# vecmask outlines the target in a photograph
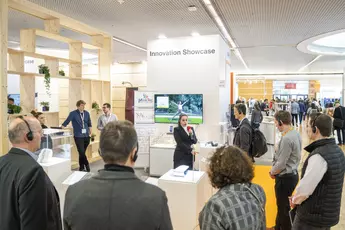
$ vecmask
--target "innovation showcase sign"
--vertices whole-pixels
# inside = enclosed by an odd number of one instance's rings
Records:
[[[157,52],[153,51],[149,51],[149,56],[153,57],[158,56],[178,56],[197,55],[213,55],[217,52],[216,51],[215,49],[184,49],[182,50],[178,50],[160,51]]]

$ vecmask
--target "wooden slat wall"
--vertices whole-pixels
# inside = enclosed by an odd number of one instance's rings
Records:
[[[252,97],[255,99],[261,100],[266,99],[272,99],[273,93],[273,80],[266,80],[263,82],[259,82],[255,83],[253,80],[251,84],[247,83],[241,82],[238,83],[238,95],[247,99],[247,100],[251,98]]]

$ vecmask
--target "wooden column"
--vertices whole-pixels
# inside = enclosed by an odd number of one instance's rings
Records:
[[[109,37],[104,37],[100,35],[95,35],[97,36],[92,36],[92,44],[103,48],[99,50],[99,64],[98,62],[99,68],[99,79],[102,80],[110,81],[111,75],[112,55],[112,39]]]
[[[45,31],[56,34],[59,34],[60,32],[60,19],[47,19],[49,20],[44,20],[44,23]]]
[[[73,60],[80,62],[81,63],[71,64],[69,66],[69,77],[72,78],[81,78],[82,76],[82,63],[81,65],[82,59],[82,43],[80,42],[75,42],[77,43],[73,43],[69,44],[69,57],[72,61]]]
[[[8,32],[8,0],[0,0],[0,87],[0,97],[1,102],[0,111],[1,115],[0,126],[1,133],[0,142],[0,156],[8,152],[9,145],[8,144],[8,137],[7,132],[8,134],[7,115],[7,64]]]
[[[35,77],[33,77],[29,75],[21,75],[20,78],[20,105],[22,108],[22,113],[30,113],[34,108],[35,110]],[[30,29],[24,29],[20,31],[20,44],[21,50],[34,53],[36,49],[36,35],[34,30]]]

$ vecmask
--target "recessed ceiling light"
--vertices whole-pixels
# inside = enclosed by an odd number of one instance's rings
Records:
[[[197,37],[201,35],[197,32],[193,32],[191,34],[193,37]]]
[[[193,12],[197,11],[198,8],[194,5],[190,5],[192,6],[188,6],[188,10],[191,12]]]
[[[157,37],[160,39],[166,39],[167,37],[163,34],[161,34]]]
[[[122,4],[126,1],[122,0],[116,0],[118,1],[118,3]]]

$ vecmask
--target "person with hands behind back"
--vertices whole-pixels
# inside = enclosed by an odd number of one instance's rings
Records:
[[[178,123],[178,127],[174,127],[174,137],[176,144],[176,146],[174,154],[174,168],[176,168],[182,165],[188,165],[190,170],[193,170],[193,160],[194,162],[193,156],[195,153],[193,150],[192,145],[197,143],[197,138],[194,131],[193,127],[189,126],[188,125],[188,116],[185,114],[181,114],[179,117]]]
[[[276,220],[275,230],[291,230],[291,224],[289,215],[290,207],[289,198],[293,192],[298,182],[298,174],[297,170],[301,157],[301,149],[302,143],[300,135],[291,125],[292,119],[291,115],[288,111],[280,110],[275,115],[275,122],[277,129],[283,134],[277,148],[273,160],[273,165],[269,173],[271,178],[275,180],[275,186],[276,202],[278,210]]]

